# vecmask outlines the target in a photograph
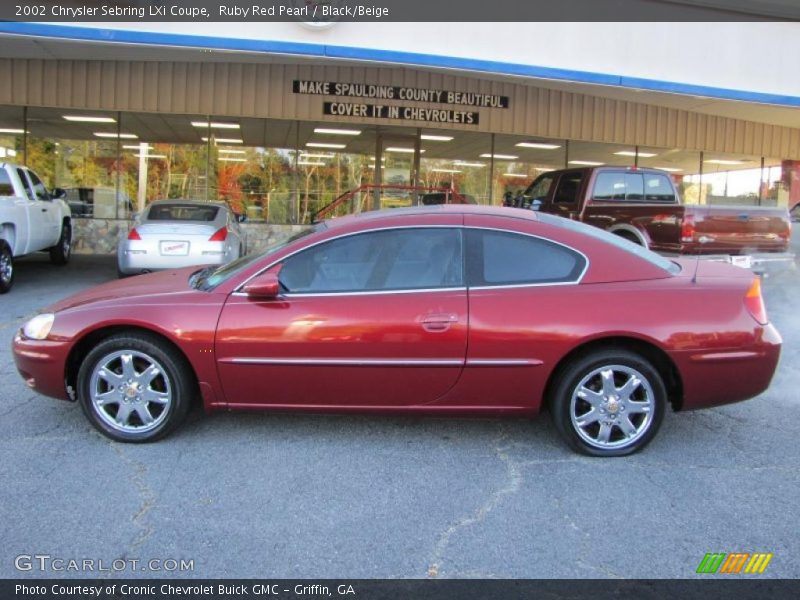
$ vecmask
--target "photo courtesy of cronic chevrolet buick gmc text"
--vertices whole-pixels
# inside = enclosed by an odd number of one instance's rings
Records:
[[[594,227],[546,214],[470,205],[443,205],[372,212],[326,221],[290,241],[217,267],[178,269],[107,283],[60,301],[25,323],[12,342],[17,369],[31,388],[45,395],[78,402],[95,428],[115,440],[137,442],[159,439],[179,425],[195,397],[208,411],[252,409],[406,414],[534,416],[548,405],[558,430],[572,449],[594,456],[627,455],[645,446],[657,432],[668,406],[681,411],[750,399],[768,388],[779,358],[781,338],[767,318],[758,278],[747,270],[722,263],[666,258]]]

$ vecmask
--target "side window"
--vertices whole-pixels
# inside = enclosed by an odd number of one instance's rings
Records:
[[[533,182],[523,195],[531,201],[536,200],[544,201],[547,197],[554,179],[554,175],[543,175]]]
[[[560,178],[552,201],[556,204],[572,204],[577,203],[578,195],[583,177],[583,172],[567,172],[562,174]]]
[[[43,201],[50,201],[51,199],[49,193],[44,185],[35,173],[31,171],[27,171],[30,177],[33,184],[33,190],[35,195],[38,200]]]
[[[620,172],[601,172],[596,176],[592,198],[593,200],[608,201],[624,201],[626,193],[626,186],[624,174]]]
[[[24,170],[17,168],[17,174],[22,184],[26,194],[31,201],[35,201],[35,196]]]
[[[666,176],[658,174],[645,174],[644,178],[645,198],[647,202],[656,202],[675,203],[676,201],[674,189],[669,180]]]
[[[642,175],[638,173],[612,172],[601,172],[596,176],[592,198],[595,200],[603,201],[626,202],[641,202],[644,197]]]
[[[4,168],[0,168],[0,196],[14,196],[13,184],[12,183],[10,177],[7,172]]]
[[[475,229],[467,231],[468,253],[468,286],[475,287],[501,285],[553,283],[577,281],[586,264],[585,258],[577,252],[561,245],[539,238],[515,233]]]
[[[280,272],[281,284],[288,293],[319,293],[398,290],[457,287],[463,286],[461,238],[460,230],[453,228],[423,228],[419,229],[400,229],[358,234],[324,243],[287,258]]]

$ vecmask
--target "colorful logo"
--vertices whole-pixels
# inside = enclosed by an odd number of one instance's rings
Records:
[[[773,553],[707,553],[702,560],[697,568],[696,573],[711,574],[759,574],[764,572],[773,556]]]

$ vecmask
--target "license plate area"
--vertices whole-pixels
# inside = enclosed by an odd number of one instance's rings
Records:
[[[748,255],[739,256],[730,256],[730,262],[735,266],[748,269],[752,268],[752,257]]]
[[[188,241],[169,241],[165,240],[160,242],[159,246],[160,254],[164,256],[184,256],[188,255],[190,245]]]

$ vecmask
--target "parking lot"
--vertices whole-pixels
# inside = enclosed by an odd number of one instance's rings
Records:
[[[439,419],[257,414],[191,414],[188,424],[160,443],[141,445],[115,444],[94,431],[77,405],[44,398],[30,391],[16,372],[9,348],[13,334],[23,321],[45,305],[87,286],[116,277],[114,257],[76,256],[66,268],[53,268],[43,255],[18,261],[15,288],[0,299],[0,535],[3,541],[0,577],[86,576],[77,571],[17,571],[15,557],[40,554],[67,560],[192,560],[191,572],[123,570],[123,576],[409,578],[442,577],[597,577],[690,578],[706,552],[770,552],[774,555],[764,577],[800,578],[800,543],[794,526],[800,487],[800,315],[800,270],[772,274],[763,285],[768,309],[785,341],[780,367],[770,390],[752,401],[710,410],[667,415],[659,436],[642,453],[623,459],[592,459],[575,455],[562,444],[549,420]]]

